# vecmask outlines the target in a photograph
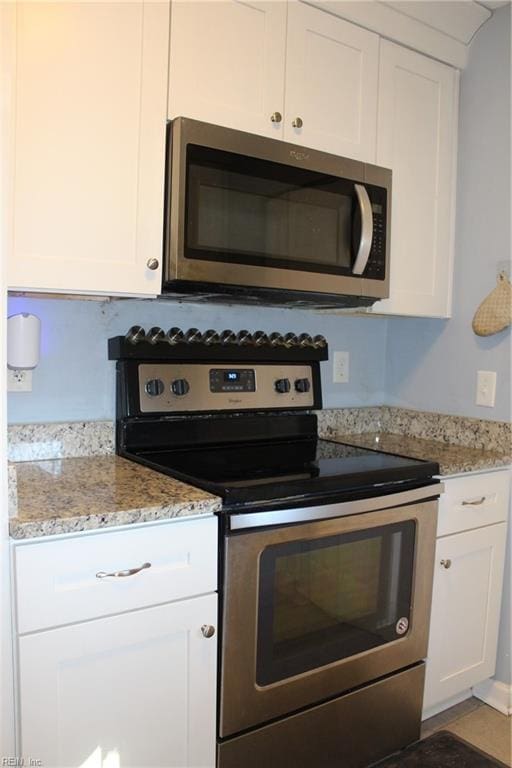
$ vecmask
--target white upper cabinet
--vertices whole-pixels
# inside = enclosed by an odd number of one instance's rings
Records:
[[[379,37],[374,34],[297,1],[257,2],[202,0],[172,0],[169,93],[169,118],[184,116],[293,142],[317,149],[373,162],[375,158]]]
[[[11,4],[8,16],[13,52],[9,65],[12,85],[9,128],[12,153],[10,202],[12,206],[8,284],[13,289],[111,294],[155,295],[160,292],[162,244],[169,7],[167,2],[20,2]]]
[[[300,2],[290,2],[288,12],[284,136],[286,140],[335,154],[375,163],[379,40],[377,35]]]
[[[383,40],[381,44],[377,136],[377,164],[393,170],[391,241],[390,298],[375,305],[374,311],[401,315],[450,317],[451,306],[454,236],[458,94],[459,77],[456,70],[422,55]]]
[[[283,121],[285,49],[287,6],[285,2],[243,2],[239,0],[173,0],[171,14],[170,60],[169,79],[169,118],[182,116],[276,138],[282,138]]]

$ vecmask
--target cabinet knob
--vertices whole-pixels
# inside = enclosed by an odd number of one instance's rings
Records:
[[[299,129],[303,127],[303,121],[301,117],[296,117],[292,122],[292,126],[295,128],[299,128]]]
[[[212,625],[205,624],[201,626],[201,631],[204,637],[206,638],[210,638],[214,636],[215,632],[215,627]]]
[[[270,118],[273,123],[280,123],[282,120],[282,116],[280,112],[277,111],[273,113],[272,114]]]
[[[449,569],[451,567],[452,563],[451,559],[443,559],[440,561],[441,567],[442,565],[445,569]]]
[[[147,261],[146,265],[148,269],[153,271],[158,269],[159,265],[159,260],[155,258],[151,258]]]

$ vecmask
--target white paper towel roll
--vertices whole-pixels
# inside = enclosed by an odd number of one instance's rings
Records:
[[[22,313],[8,317],[7,326],[7,364],[9,369],[33,369],[38,365],[39,359],[41,325],[40,320],[37,316],[26,313]]]

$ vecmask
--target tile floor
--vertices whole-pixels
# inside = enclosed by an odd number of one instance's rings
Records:
[[[425,738],[437,730],[447,730],[451,732],[498,759],[508,766],[512,766],[512,716],[507,717],[475,698],[471,698],[425,721],[422,726],[422,738]]]

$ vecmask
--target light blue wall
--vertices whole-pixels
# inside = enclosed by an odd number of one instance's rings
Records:
[[[383,319],[328,316],[308,311],[283,310],[270,308],[219,307],[178,303],[164,300],[158,301],[126,300],[107,302],[42,299],[10,298],[9,314],[26,311],[39,315],[42,322],[42,351],[40,365],[33,371],[33,391],[29,393],[10,393],[8,400],[9,423],[78,420],[109,419],[114,417],[114,363],[107,360],[107,338],[125,333],[132,324],[139,324],[147,328],[157,324],[166,329],[172,326],[239,330],[245,328],[252,330],[321,333],[326,336],[331,350],[348,350],[350,354],[350,382],[346,384],[332,384],[332,362],[323,363],[322,375],[325,407],[381,404],[384,399],[385,358],[387,321]]]
[[[509,420],[511,415],[510,371],[511,328],[492,337],[480,338],[472,332],[471,323],[476,308],[495,285],[498,264],[511,258],[510,226],[510,5],[497,11],[478,33],[470,49],[469,64],[461,79],[455,267],[452,318],[448,321],[393,318],[389,320],[386,388],[388,403],[407,407],[498,420]],[[496,408],[475,406],[476,370],[497,371]]]

